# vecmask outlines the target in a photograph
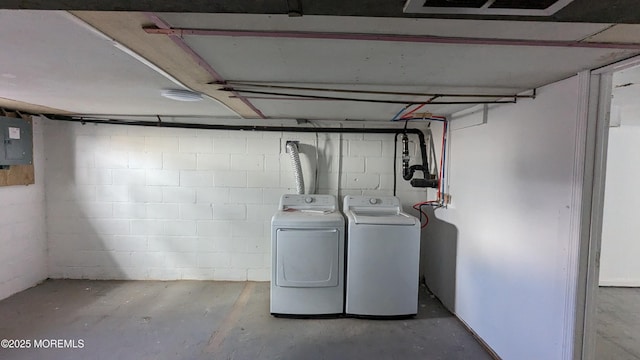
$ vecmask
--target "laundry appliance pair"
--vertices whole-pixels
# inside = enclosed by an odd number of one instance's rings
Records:
[[[346,196],[343,203],[344,215],[338,209],[336,198],[332,195],[308,195],[286,194],[280,200],[279,209],[272,219],[272,264],[270,313],[275,316],[298,316],[305,317],[342,315],[369,317],[407,317],[417,314],[420,239],[420,223],[418,219],[403,212],[399,199],[395,197]]]

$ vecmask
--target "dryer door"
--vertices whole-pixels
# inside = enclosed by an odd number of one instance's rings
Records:
[[[338,286],[339,274],[339,231],[335,229],[277,229],[276,238],[277,286],[288,287],[333,287]]]

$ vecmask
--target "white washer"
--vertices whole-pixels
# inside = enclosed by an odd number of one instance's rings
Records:
[[[418,219],[403,212],[399,199],[394,197],[345,196],[343,209],[348,220],[346,287],[346,314],[358,316],[387,317],[402,317],[417,315],[418,305],[420,236],[420,223]]]
[[[337,209],[336,198],[332,195],[304,195],[286,194],[281,197],[278,212],[272,217],[272,266],[270,311],[272,315],[297,315],[301,316],[343,314],[344,310],[344,253],[345,221],[343,216]]]

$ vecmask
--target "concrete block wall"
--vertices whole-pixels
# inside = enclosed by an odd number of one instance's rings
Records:
[[[391,195],[393,187],[393,134],[326,134],[300,133],[218,131],[205,130],[148,128],[105,125],[85,125],[48,121],[46,128],[47,160],[47,223],[49,242],[49,275],[55,278],[125,279],[195,279],[267,281],[270,277],[270,221],[282,194],[296,192],[289,154],[285,153],[285,141],[299,140],[307,191],[315,189],[316,144],[318,148],[318,192],[342,196],[349,194]],[[398,176],[398,194],[408,203],[426,200],[426,190],[412,188]],[[402,126],[376,123],[368,126]],[[338,126],[324,121],[318,126]],[[412,145],[412,153],[418,154],[417,147]]]
[[[42,121],[38,118],[34,118],[33,127],[35,179],[35,184],[27,186],[16,186],[0,187],[0,300],[18,292],[33,286],[47,278],[47,270],[45,216],[45,210],[43,128]]]

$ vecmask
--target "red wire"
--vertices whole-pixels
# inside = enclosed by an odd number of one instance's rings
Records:
[[[426,105],[428,104],[426,103],[424,103],[422,104],[410,111],[405,114],[400,118],[403,119],[404,119],[408,117],[412,114]]]
[[[428,224],[429,222],[429,218],[427,214],[420,208],[422,207],[420,206],[434,203],[438,203],[438,201],[427,201],[423,202],[417,203],[413,205],[413,208],[418,211],[424,216],[426,221],[425,222],[424,224],[421,224],[421,229],[425,228]]]
[[[447,124],[446,119],[443,123],[442,144],[441,143],[442,150],[441,148],[440,170],[440,175],[438,179],[438,191],[437,196],[438,200],[444,200],[441,198],[442,194],[442,185],[441,181],[442,181],[444,175],[443,162],[445,150],[446,132],[447,128]]]
[[[418,208],[421,205],[426,205],[435,203],[439,203],[438,202],[437,200],[429,200],[431,201],[426,201],[417,203],[413,205],[414,209],[418,210],[417,206]]]
[[[429,222],[429,218],[427,214],[423,212],[422,212],[425,218],[425,222],[421,227],[421,229],[426,227],[427,226]]]
[[[417,204],[413,206],[414,209],[419,211],[425,218],[426,220],[424,224],[421,224],[421,229],[425,228],[427,225],[429,221],[429,219],[427,215],[419,206],[417,207],[415,206],[420,204],[418,204]]]
[[[433,96],[424,103],[420,105],[411,111],[403,115],[400,119],[405,119],[409,118],[409,116],[426,105],[430,103],[438,97],[439,96]]]

